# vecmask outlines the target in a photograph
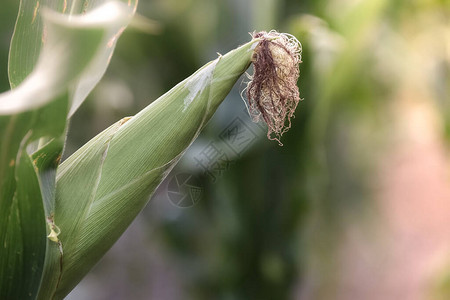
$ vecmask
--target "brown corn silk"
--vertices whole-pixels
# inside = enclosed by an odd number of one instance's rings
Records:
[[[297,83],[299,76],[299,63],[301,63],[301,45],[299,41],[291,35],[274,31],[266,32],[253,32],[252,37],[260,40],[255,49],[252,59],[254,71],[252,76],[248,76],[250,80],[247,85],[246,91],[246,95],[248,102],[248,109],[253,121],[257,122],[262,118],[268,126],[267,137],[271,140],[276,140],[282,145],[280,138],[291,126],[291,120],[294,116],[294,113],[300,99]]]

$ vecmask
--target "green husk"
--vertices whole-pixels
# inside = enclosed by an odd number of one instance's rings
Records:
[[[53,214],[53,222],[60,229],[59,242],[53,243],[54,253],[52,265],[60,265],[62,273],[48,273],[43,281],[53,281],[59,278],[55,299],[61,299],[69,292],[116,241],[148,201],[151,195],[207,123],[239,77],[243,74],[250,64],[254,47],[258,41],[254,40],[209,63],[133,117],[121,120],[98,135],[60,165],[57,175],[56,204]]]

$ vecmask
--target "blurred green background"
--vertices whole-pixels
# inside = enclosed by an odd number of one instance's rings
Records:
[[[65,156],[69,155],[99,132],[122,117],[133,115],[207,62],[249,40],[249,32],[274,29],[294,34],[303,44],[303,62],[300,66],[299,88],[302,97],[290,130],[282,137],[283,147],[267,139],[263,129],[251,123],[240,95],[245,85],[240,80],[200,137],[157,191],[148,205],[116,245],[67,298],[76,299],[450,299],[450,206],[449,175],[450,103],[449,4],[444,0],[333,0],[329,1],[263,0],[149,0],[139,2],[138,17],[153,20],[145,26],[126,29],[120,41],[105,77],[71,121]],[[7,91],[7,55],[18,3],[7,0],[0,12],[0,89]],[[178,174],[194,176],[201,195],[197,204],[184,208],[174,205],[170,199],[170,181]],[[220,135],[237,121],[252,134],[252,140],[235,154]],[[229,163],[222,170],[204,169],[196,162],[211,144],[225,153]]]

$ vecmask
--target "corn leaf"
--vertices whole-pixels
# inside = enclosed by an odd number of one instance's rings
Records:
[[[74,84],[97,62],[102,59],[105,52],[98,49],[112,48],[121,30],[129,21],[134,10],[119,2],[111,2],[83,16],[63,16],[47,9],[43,15],[43,22],[37,12],[43,6],[34,6],[31,16],[28,7],[32,1],[22,1],[10,54],[10,64],[9,71],[12,90],[0,95],[0,265],[0,299],[36,299],[44,269],[48,229],[45,219],[54,208],[55,171],[61,154],[67,114]],[[28,144],[44,136],[49,143],[44,144],[31,158],[27,151]],[[50,7],[57,1],[48,1]]]
[[[137,0],[39,0],[26,1],[22,0],[20,4],[18,17],[11,43],[8,70],[11,87],[14,88],[26,78],[34,68],[40,53],[40,49],[46,38],[47,32],[42,20],[40,14],[43,9],[47,9],[67,15],[69,20],[75,23],[83,23],[83,17],[77,15],[94,11],[103,4],[101,11],[97,10],[96,17],[100,21],[111,17],[116,18],[115,22],[109,22],[106,34],[108,38],[104,46],[98,48],[96,57],[91,62],[89,66],[84,70],[82,75],[70,86],[70,108],[68,117],[72,116],[100,80],[106,70],[118,39],[120,35],[129,22],[129,18],[134,15],[137,5]],[[122,2],[129,8],[126,11],[122,6],[122,13],[120,17],[114,5],[104,5],[113,3]],[[59,66],[67,68],[70,66]]]

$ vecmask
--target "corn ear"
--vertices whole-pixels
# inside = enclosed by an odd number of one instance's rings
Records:
[[[52,218],[52,223],[60,229],[57,242],[53,242],[52,265],[59,266],[61,272],[48,272],[44,280],[51,282],[58,278],[55,299],[61,299],[72,289],[113,244],[125,230],[147,202],[156,188],[199,134],[238,79],[250,65],[253,50],[258,40],[254,40],[209,63],[148,106],[135,116],[121,120],[101,133],[81,148],[60,165],[57,175],[56,203]]]

